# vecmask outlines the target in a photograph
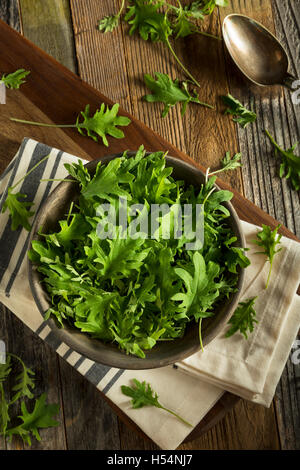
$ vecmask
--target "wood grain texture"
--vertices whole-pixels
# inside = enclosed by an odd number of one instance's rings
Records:
[[[266,128],[284,148],[288,148],[298,141],[300,136],[300,106],[292,103],[291,92],[279,87],[272,87],[261,88],[242,78],[240,74],[233,65],[227,54],[228,70],[233,70],[237,73],[230,73],[229,80],[231,93],[239,99],[247,106],[253,106],[258,116],[256,123],[245,130],[238,128],[238,136],[244,163],[242,170],[244,184],[245,196],[289,228],[294,233],[299,236],[300,230],[300,193],[293,190],[287,180],[278,178],[278,164],[268,140],[263,132]],[[221,20],[228,13],[235,12],[249,15],[261,23],[275,34],[283,45],[289,57],[290,65],[289,71],[296,76],[300,74],[299,35],[300,5],[299,0],[267,2],[259,0],[244,1],[232,0],[229,8],[221,11]],[[277,389],[276,411],[280,434],[280,441],[283,449],[300,449],[300,417],[299,366],[293,365],[289,359]]]
[[[276,401],[276,406],[281,443],[282,449],[300,449],[300,366],[295,364],[289,359],[282,375],[281,380],[277,388]],[[295,77],[300,77],[300,2],[299,0],[287,1],[288,0],[280,1],[277,0],[273,2],[273,9],[276,34],[283,45],[288,55],[290,64],[290,71]],[[294,143],[300,140],[300,104],[296,105],[292,102],[290,92],[284,91],[284,102],[281,108],[281,113],[283,124],[279,137],[283,145],[290,146]],[[291,193],[286,191],[286,187],[282,186],[285,197],[283,203],[288,216],[283,221],[299,236],[300,231],[300,213],[299,194]],[[283,118],[287,116],[287,121]]]

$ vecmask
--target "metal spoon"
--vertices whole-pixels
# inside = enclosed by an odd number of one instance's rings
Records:
[[[258,22],[244,15],[236,14],[230,14],[224,19],[223,26],[223,35],[226,46],[233,60],[246,77],[256,84],[261,86],[276,85],[282,85],[294,91],[297,78],[293,77],[288,71],[288,57],[282,46],[274,35]]]

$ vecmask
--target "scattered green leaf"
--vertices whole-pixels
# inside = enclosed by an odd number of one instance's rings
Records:
[[[160,409],[164,410],[174,416],[182,422],[188,426],[192,427],[192,425],[176,413],[173,411],[163,406],[158,400],[158,396],[156,392],[152,389],[150,384],[144,381],[140,383],[137,379],[133,379],[133,387],[122,385],[121,388],[123,394],[131,398],[132,407],[136,410],[145,406],[153,406]]]
[[[253,122],[257,119],[257,115],[253,112],[244,107],[240,101],[235,98],[230,94],[226,96],[222,96],[223,101],[226,106],[227,104],[227,109],[225,110],[225,114],[230,114],[234,116],[233,121],[237,122],[241,127],[245,128],[248,124]]]
[[[285,150],[278,145],[278,144],[266,129],[265,132],[267,136],[268,136],[271,142],[275,149],[275,156],[279,155],[281,162],[279,172],[280,179],[284,177],[290,180],[292,185],[293,189],[297,191],[300,189],[300,156],[296,155],[294,152],[297,146],[297,142],[289,149]]]
[[[46,405],[46,395],[45,393],[36,399],[32,412],[29,412],[24,401],[21,404],[21,414],[17,417],[24,422],[16,426],[5,430],[5,436],[11,439],[13,435],[17,435],[21,437],[23,441],[29,445],[31,445],[31,435],[35,437],[39,442],[41,439],[39,432],[40,429],[58,426],[60,423],[53,419],[53,416],[57,415],[59,411],[59,405],[55,404]]]
[[[11,439],[13,435],[17,435],[21,437],[24,442],[31,446],[31,437],[34,436],[37,440],[41,440],[39,430],[43,428],[47,428],[59,425],[60,424],[52,418],[59,412],[59,405],[55,404],[46,405],[46,393],[36,399],[32,412],[29,412],[25,403],[24,398],[30,403],[34,401],[33,391],[35,387],[35,383],[33,379],[34,372],[24,364],[22,359],[14,354],[8,353],[6,356],[6,364],[0,364],[0,434],[6,438]],[[18,417],[13,417],[13,422],[17,418],[23,422],[9,428],[7,427],[11,420],[10,413],[10,409],[13,404],[15,406],[19,405],[21,413]],[[9,394],[8,378],[12,372],[15,376],[15,384]],[[11,395],[11,391],[16,392],[10,402],[5,395]],[[18,369],[18,363],[22,368],[22,373],[15,373]]]
[[[15,89],[19,89],[19,87],[25,82],[24,78],[31,72],[23,69],[19,69],[14,72],[9,74],[3,74],[0,81],[4,83],[7,88]]]
[[[26,199],[27,195],[13,192],[16,187],[40,165],[49,158],[50,154],[43,158],[35,165],[16,183],[12,186],[8,187],[8,192],[2,208],[2,213],[4,213],[8,210],[11,220],[11,228],[13,231],[18,229],[21,225],[25,230],[30,231],[31,227],[29,220],[35,213],[28,209],[35,204],[32,202],[27,202],[20,199]]]
[[[227,338],[239,331],[247,340],[249,333],[253,332],[254,328],[254,324],[259,322],[255,319],[256,315],[256,311],[254,309],[254,304],[257,298],[257,296],[241,302],[240,302],[237,308],[228,323],[232,325],[225,335]]]
[[[174,106],[178,103],[182,103],[181,115],[185,113],[188,103],[193,102],[210,108],[214,108],[212,106],[199,100],[199,96],[195,91],[190,93],[187,82],[180,83],[178,79],[173,80],[166,74],[155,72],[156,79],[145,73],[144,79],[147,86],[152,92],[152,94],[145,95],[143,99],[148,102],[162,102],[165,106],[162,112],[162,117],[164,117],[168,114],[170,107]]]
[[[265,254],[270,264],[269,272],[265,288],[267,289],[269,282],[271,274],[273,262],[275,254],[279,252],[283,248],[276,250],[276,246],[280,244],[280,242],[282,235],[278,234],[278,230],[281,226],[281,223],[272,231],[270,227],[266,225],[262,224],[262,230],[257,233],[257,240],[254,240],[253,242],[264,249],[261,253]]]
[[[114,31],[119,25],[120,17],[124,8],[125,4],[125,0],[122,0],[122,3],[120,9],[117,14],[109,16],[106,16],[99,21],[98,28],[101,31],[105,33]]]
[[[25,194],[17,193],[13,193],[11,188],[8,188],[8,193],[2,209],[2,213],[5,213],[7,209],[10,213],[11,221],[11,228],[13,231],[18,229],[19,225],[29,231],[31,230],[31,225],[29,220],[34,214],[34,212],[28,209],[34,205],[32,202],[26,202],[23,200],[27,197]]]
[[[221,160],[221,164],[222,168],[221,169],[210,172],[208,168],[208,176],[214,175],[220,173],[224,171],[234,170],[242,166],[241,162],[240,162],[242,154],[240,153],[235,154],[232,158],[230,151],[227,151],[224,158]]]
[[[23,120],[15,118],[10,118],[12,121],[25,124],[47,127],[62,128],[77,128],[78,132],[83,135],[86,135],[96,141],[98,141],[98,137],[102,138],[104,145],[108,147],[108,141],[106,135],[109,135],[117,139],[120,139],[124,137],[124,132],[116,127],[119,126],[128,126],[132,120],[124,116],[118,116],[119,107],[118,103],[114,104],[111,109],[102,102],[100,109],[95,112],[93,116],[89,115],[90,111],[90,107],[88,104],[83,112],[78,116],[75,124],[65,124],[61,125],[57,124],[49,124]],[[80,123],[80,117],[83,117],[83,121]]]

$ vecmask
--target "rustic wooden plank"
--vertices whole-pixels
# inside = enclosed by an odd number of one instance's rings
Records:
[[[15,29],[19,31],[20,29],[19,15],[18,2],[17,0],[13,0],[12,2],[8,2],[5,0],[0,0],[0,18],[8,24]],[[16,144],[9,140],[4,140],[3,145],[9,151],[15,152],[17,149],[17,144]],[[6,342],[6,337],[4,337],[3,319],[1,314],[0,320],[0,338]],[[0,451],[7,448],[5,440],[0,436]],[[3,167],[0,167],[0,172],[4,171],[4,164]],[[0,304],[0,310],[2,314],[3,307]]]
[[[282,448],[290,450],[296,449],[300,450],[300,366],[295,364],[289,359],[286,366],[279,384],[277,390],[276,410]],[[290,63],[290,70],[296,77],[300,77],[300,47],[299,43],[300,29],[300,0],[295,0],[289,1],[285,0],[281,1],[277,0],[273,2],[273,6],[276,35],[283,45],[288,54]],[[290,92],[285,91],[284,96],[284,101],[282,115],[284,110],[289,120],[284,123],[282,135],[280,135],[283,144],[289,146],[293,143],[299,141],[300,131],[300,104],[296,105],[292,103]],[[285,202],[286,212],[290,212],[290,220],[286,221],[288,225],[296,234],[300,234],[300,213],[299,196],[293,192],[289,197],[284,198],[288,203],[288,208]]]
[[[76,56],[78,64],[78,72],[81,78],[94,87],[99,90],[113,101],[121,104],[123,108],[132,113],[131,103],[129,97],[129,90],[127,77],[125,68],[126,62],[125,52],[122,41],[122,34],[120,29],[114,31],[112,35],[100,33],[97,29],[98,20],[104,16],[112,14],[116,11],[118,2],[112,2],[108,0],[97,1],[85,0],[70,1],[70,5],[72,13],[73,26],[76,49]]]
[[[0,18],[8,24],[13,28],[18,31],[20,31],[20,22],[19,9],[18,0],[0,0]]]
[[[35,0],[33,3],[32,0],[19,0],[22,23],[22,33],[35,44],[40,47],[64,65],[74,72],[76,72],[76,65],[72,27],[68,0]]]
[[[118,450],[120,447],[120,442],[117,416],[106,402],[100,395],[99,391],[78,372],[62,359],[60,365],[64,406],[66,433],[68,446],[68,450]]]
[[[248,106],[252,105],[258,114],[257,123],[244,130],[238,129],[239,141],[244,160],[244,165],[242,170],[245,193],[246,197],[290,228],[298,236],[300,228],[300,217],[299,194],[292,190],[288,182],[278,177],[278,165],[263,130],[268,129],[278,142],[286,148],[290,146],[299,139],[299,108],[292,103],[290,92],[279,87],[272,87],[261,88],[251,84],[242,78],[240,74],[228,58],[228,70],[235,70],[230,75],[230,92]],[[260,22],[278,36],[290,57],[290,71],[295,74],[300,73],[299,46],[299,1],[285,1],[267,2],[259,0],[251,0],[251,2],[240,2],[236,0],[230,2],[230,7],[222,13],[222,20],[227,13],[234,11],[249,15]],[[297,367],[288,360],[277,390],[277,398],[275,405],[280,433],[280,441],[282,448],[295,449],[300,447],[300,397],[297,391]],[[274,16],[271,10],[272,5]]]
[[[198,439],[180,446],[180,450],[191,450],[195,449],[208,450],[214,449],[221,450],[275,450],[280,448],[274,412],[270,413],[266,408],[259,407],[253,403],[249,403],[244,400],[240,400],[233,409],[227,413],[225,417],[215,426]]]
[[[119,439],[117,418],[107,403],[99,398],[99,394],[94,387],[62,359],[59,359],[58,372],[60,376],[64,407],[66,440],[68,444],[68,449],[117,449],[120,443]],[[74,45],[69,3],[65,0],[48,1],[40,0],[33,3],[29,0],[20,0],[22,24],[22,34],[73,72],[77,71],[77,65],[74,52]],[[59,148],[63,148],[66,143],[61,143]],[[46,15],[47,21],[43,21]]]

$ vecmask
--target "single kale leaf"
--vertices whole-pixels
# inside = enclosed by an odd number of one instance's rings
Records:
[[[164,0],[132,0],[124,19],[131,25],[129,33],[131,35],[138,31],[141,37],[145,40],[151,39],[153,41],[163,40],[165,32],[169,36],[171,33],[171,28],[164,13],[159,11],[164,4]]]
[[[131,196],[129,191],[130,187],[129,185],[134,179],[133,175],[129,172],[124,170],[121,164],[121,159],[114,159],[104,166],[99,165],[94,177],[86,185],[82,193],[84,198],[88,199],[96,197],[99,198],[106,198],[109,196],[113,196],[124,197],[130,200]]]
[[[90,107],[88,104],[85,108],[78,116],[75,124],[50,124],[24,120],[15,118],[10,118],[11,121],[31,125],[56,128],[76,128],[80,134],[90,137],[97,142],[99,137],[101,138],[104,145],[108,146],[107,134],[117,139],[120,139],[124,137],[123,131],[116,126],[124,127],[129,125],[131,121],[128,117],[122,116],[118,116],[119,107],[118,103],[114,104],[111,109],[102,102],[100,109],[95,111],[94,115],[90,116]],[[79,122],[82,117],[83,121]]]
[[[191,275],[185,268],[175,268],[175,272],[183,281],[186,289],[186,293],[180,293],[173,295],[172,300],[181,301],[180,307],[187,316],[193,315],[195,319],[211,316],[212,314],[210,309],[219,294],[219,286],[216,280],[219,274],[219,266],[215,263],[209,262],[207,266],[203,257],[199,252],[194,252],[193,259],[194,271]]]
[[[39,429],[57,426],[60,424],[52,418],[59,413],[59,405],[55,404],[46,405],[46,395],[45,393],[36,399],[33,411],[29,412],[24,402],[21,403],[21,415],[18,417],[24,422],[13,428],[6,429],[5,436],[11,439],[13,435],[19,435],[25,443],[31,446],[31,434],[39,441],[41,440],[39,433]]]
[[[99,21],[98,28],[101,31],[105,33],[114,31],[119,25],[120,19],[120,17],[125,6],[125,0],[122,0],[122,3],[120,9],[117,14],[109,16],[106,16]]]
[[[4,83],[7,88],[15,89],[19,89],[19,88],[25,81],[24,79],[29,73],[30,75],[30,71],[26,71],[25,69],[19,69],[14,72],[9,74],[3,74],[0,81]]]
[[[212,106],[199,100],[199,96],[194,90],[192,93],[188,90],[188,86],[187,82],[182,82],[180,83],[178,79],[173,80],[166,74],[155,72],[156,79],[148,74],[145,74],[144,79],[145,83],[152,93],[144,96],[143,99],[148,102],[162,102],[165,106],[162,112],[162,117],[164,117],[168,114],[170,107],[174,106],[178,103],[182,103],[181,115],[185,113],[188,103],[193,102],[210,108],[214,108]]]
[[[241,153],[237,153],[233,156],[231,158],[231,154],[230,151],[227,151],[224,158],[221,161],[221,163],[223,171],[233,170],[237,168],[242,166],[241,161]]]
[[[121,390],[123,394],[131,398],[132,407],[136,410],[145,406],[153,406],[160,409],[164,410],[173,415],[182,422],[189,426],[193,426],[177,414],[176,413],[160,404],[158,400],[158,394],[152,389],[150,384],[144,381],[140,383],[137,379],[133,379],[133,387],[129,387],[124,385],[121,386]]]
[[[247,340],[249,333],[253,332],[254,328],[254,324],[259,322],[256,319],[256,312],[254,308],[254,304],[258,296],[254,297],[239,303],[239,304],[233,315],[229,321],[229,324],[232,324],[230,328],[224,336],[229,337],[239,331]]]
[[[293,189],[297,191],[300,189],[300,156],[295,154],[295,150],[297,146],[297,142],[289,149],[286,150],[282,149],[266,129],[265,131],[275,149],[275,156],[280,156],[281,162],[279,172],[280,179],[284,177],[290,180]]]
[[[124,137],[124,132],[116,127],[119,126],[128,126],[132,120],[124,116],[117,116],[119,108],[119,103],[114,104],[111,109],[103,103],[102,104],[99,111],[98,109],[93,116],[89,116],[90,108],[88,104],[85,109],[85,110],[81,112],[83,118],[83,122],[79,122],[80,116],[77,117],[76,126],[81,135],[85,135],[84,130],[90,138],[96,141],[99,140],[97,136],[101,137],[105,146],[108,146],[108,141],[106,135],[109,135],[115,138],[120,139]]]
[[[102,18],[99,22],[98,27],[99,30],[105,33],[114,31],[119,25],[119,16],[117,15],[113,15],[111,16],[106,16]]]
[[[240,101],[235,98],[230,94],[226,96],[222,96],[223,101],[226,106],[227,104],[227,108],[224,114],[230,114],[234,116],[233,120],[239,124],[244,128],[250,123],[256,121],[257,117],[256,113],[245,108]]]
[[[16,356],[11,354],[11,356],[18,360],[21,365],[22,369],[21,373],[15,377],[15,384],[12,388],[12,391],[16,392],[12,399],[11,403],[13,403],[22,397],[33,398],[33,394],[32,392],[35,387],[34,377],[35,373],[29,368],[28,368],[20,358]]]
[[[275,254],[282,250],[282,247],[276,250],[277,244],[279,246],[282,235],[278,235],[278,231],[282,224],[280,224],[272,231],[270,227],[262,223],[262,230],[257,233],[257,239],[252,241],[257,245],[263,248],[263,252],[258,252],[265,254],[270,264],[269,272],[265,288],[267,289],[270,280],[273,262]]]
[[[8,193],[2,209],[2,213],[5,213],[8,209],[11,219],[11,230],[17,230],[20,226],[24,228],[28,231],[32,229],[29,220],[35,213],[28,209],[34,205],[32,202],[26,202],[21,199],[27,199],[27,195],[19,193],[13,193],[12,188],[8,188]]]
[[[31,445],[31,435],[40,441],[39,429],[57,426],[59,423],[53,420],[53,416],[57,414],[59,410],[59,405],[55,404],[51,405],[46,405],[46,394],[43,394],[35,400],[35,404],[32,412],[29,412],[23,398],[27,399],[26,403],[32,403],[34,399],[33,392],[35,385],[33,378],[34,372],[24,364],[23,360],[15,354],[7,353],[5,364],[0,364],[0,436],[11,439],[13,435],[17,435],[21,437],[25,443]],[[8,424],[17,417],[10,417],[12,404],[15,408],[18,404],[21,409],[21,413],[18,418],[23,422],[12,427],[8,428]],[[8,380],[13,372],[15,385],[10,389]],[[15,375],[15,371],[18,371],[18,363],[22,368],[22,372]],[[16,392],[9,401],[6,396],[11,396],[12,392]]]

